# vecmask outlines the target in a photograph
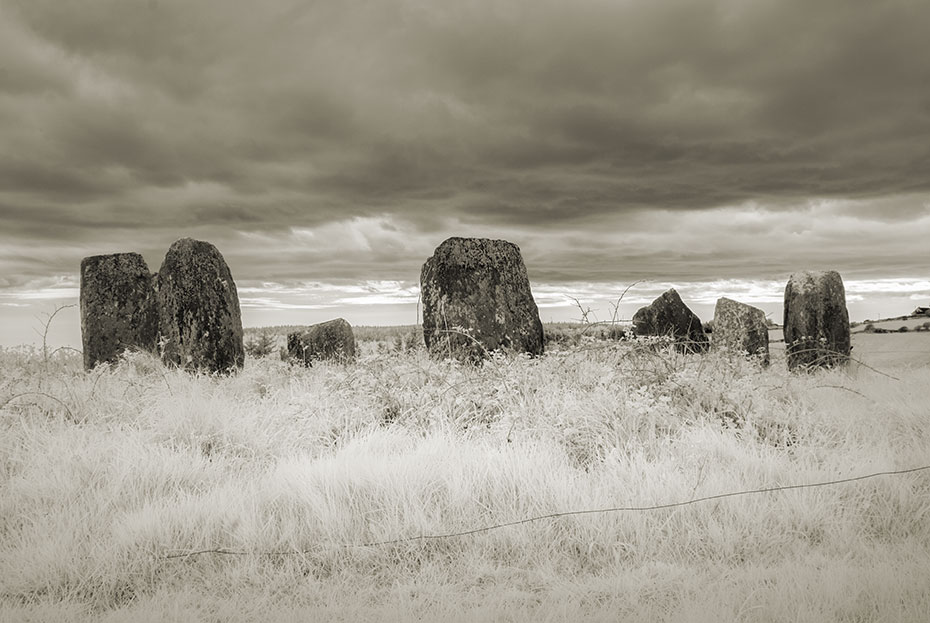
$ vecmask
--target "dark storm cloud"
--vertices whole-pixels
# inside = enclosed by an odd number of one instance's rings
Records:
[[[225,245],[250,280],[276,271],[312,273],[315,278],[417,270],[415,261],[447,235],[475,233],[519,238],[542,278],[616,277],[617,265],[635,276],[673,265],[688,276],[785,269],[779,248],[815,260],[824,252],[856,262],[842,235],[806,238],[778,224],[841,218],[856,234],[876,241],[884,229],[857,224],[924,223],[930,186],[930,67],[925,58],[930,5],[922,1],[855,2],[745,1],[429,1],[339,2],[275,0],[258,4],[215,0],[94,0],[76,4],[50,0],[9,0],[0,12],[0,216],[12,258],[21,245],[59,244],[62,250],[50,272],[71,270],[86,249],[114,244],[154,250],[192,232]],[[869,260],[895,270],[910,266],[911,241],[898,241],[897,248]],[[714,223],[704,235],[756,237],[748,246],[724,241],[705,249],[691,234],[700,223]],[[339,246],[294,232],[302,229],[347,237]],[[750,211],[759,217],[738,222],[715,211],[726,207]],[[335,263],[321,255],[343,249],[353,258]],[[5,271],[26,270],[20,261],[1,259]],[[916,226],[889,229],[889,236],[925,231]]]

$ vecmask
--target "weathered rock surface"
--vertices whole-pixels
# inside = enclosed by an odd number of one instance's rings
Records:
[[[700,320],[684,303],[675,289],[669,289],[648,306],[641,308],[634,314],[633,321],[634,334],[642,336],[665,336],[673,339],[678,350],[682,352],[702,353],[707,351],[709,343]]]
[[[120,253],[87,257],[82,260],[80,268],[80,308],[84,365],[88,370],[101,362],[114,362],[124,350],[136,348],[154,352],[157,341],[157,314],[152,277],[142,256],[136,253]]]
[[[502,240],[452,237],[444,241],[424,264],[421,273],[424,342],[433,357],[451,357],[476,361],[497,349],[541,355],[544,349],[542,324],[531,291],[526,269],[518,245]]]
[[[761,309],[726,298],[721,298],[716,302],[713,328],[714,326],[712,343],[715,348],[723,348],[735,353],[744,353],[750,356],[758,357],[761,363],[767,366],[770,360],[768,328],[765,319],[765,314]]]
[[[344,363],[354,361],[356,356],[356,343],[351,325],[345,319],[340,318],[310,326],[306,330],[289,333],[287,339],[287,348],[289,357],[296,359],[309,366],[314,361],[330,360]]]
[[[784,301],[784,332],[789,370],[801,368],[830,367],[847,363],[851,351],[849,322],[845,298],[845,290],[840,274],[835,271],[803,271],[791,275],[786,287]]]
[[[224,258],[211,243],[185,238],[173,243],[167,253],[156,280],[160,339],[163,345],[162,359],[192,371],[225,372],[242,367],[244,362],[243,332],[237,289]]]

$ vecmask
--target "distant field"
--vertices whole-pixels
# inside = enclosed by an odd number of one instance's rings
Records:
[[[908,333],[874,334],[858,333],[852,334],[853,357],[877,368],[930,367],[930,332],[910,332]]]
[[[930,319],[910,319],[906,321],[897,320],[873,323],[877,327],[896,331],[901,326],[909,326],[908,333],[869,334],[862,331],[864,325],[852,328],[853,357],[873,366],[905,367],[910,366],[930,366],[930,332],[911,330]],[[394,326],[364,326],[352,327],[362,352],[381,353],[422,345],[422,329],[416,325]],[[628,328],[620,325],[568,323],[544,323],[545,339],[550,346],[578,346],[584,343],[607,341],[619,337],[619,333]],[[245,339],[247,343],[263,333],[268,333],[276,336],[276,348],[284,348],[286,334],[300,327],[249,328],[245,330]],[[773,352],[784,352],[783,333],[781,328],[769,330],[770,347]]]
[[[364,353],[374,352],[383,353],[393,350],[408,350],[423,345],[422,327],[418,325],[397,325],[393,326],[354,326],[353,331],[360,350]],[[560,322],[558,323],[547,323],[543,325],[546,342],[551,344],[576,345],[593,340],[615,340],[620,338],[628,328],[618,323],[593,323],[589,324]],[[272,336],[275,350],[286,348],[286,337],[288,333],[301,330],[302,326],[249,327],[244,330],[244,340],[247,346],[256,342],[264,335]]]
[[[852,357],[874,367],[899,367],[930,366],[930,332],[924,331],[919,332],[910,330],[905,333],[872,334],[863,332],[861,326],[851,330]],[[783,333],[780,329],[770,331],[770,349],[774,352],[784,352]],[[893,321],[889,323],[875,323],[876,327],[895,329],[906,323],[902,321]],[[926,321],[911,323],[911,327],[921,324]]]
[[[863,332],[867,324],[871,324],[875,327],[885,329],[891,331],[896,331],[902,327],[906,327],[911,330],[926,323],[930,323],[930,317],[918,317],[914,318],[910,318],[891,320],[869,321],[860,323],[858,326],[852,328],[852,332]]]
[[[543,358],[495,357],[478,367],[429,360],[421,346],[406,347],[409,327],[362,339],[361,359],[354,365],[292,366],[275,356],[248,357],[243,372],[226,378],[186,374],[142,353],[128,356],[120,365],[83,372],[80,355],[66,350],[49,357],[33,349],[0,349],[0,621],[566,621],[927,621],[930,608],[930,471],[774,492],[760,492],[698,501],[709,496],[845,479],[930,465],[929,334],[855,335],[853,354],[871,365],[793,375],[786,371],[783,349],[775,348],[769,369],[737,357],[684,355],[635,342],[596,339],[563,326]]]

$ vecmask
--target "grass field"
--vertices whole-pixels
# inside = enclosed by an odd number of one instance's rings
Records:
[[[826,481],[930,465],[930,334],[854,335],[854,363],[847,369],[789,376],[779,348],[769,369],[718,352],[704,357],[653,350],[639,343],[581,338],[569,345],[554,342],[541,359],[495,357],[479,368],[429,360],[421,349],[387,335],[364,340],[358,364],[294,367],[274,355],[248,359],[243,373],[232,377],[191,376],[137,353],[116,366],[83,373],[79,354],[63,351],[50,356],[28,349],[0,349],[0,620],[5,621],[817,621],[930,621],[930,471],[810,488],[735,496],[664,509],[563,515],[449,538],[425,538],[570,511],[669,504],[737,491]]]

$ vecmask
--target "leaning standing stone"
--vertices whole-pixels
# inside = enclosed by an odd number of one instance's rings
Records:
[[[88,370],[101,362],[114,362],[121,353],[128,348],[137,348],[154,352],[157,340],[157,315],[152,279],[145,261],[138,253],[120,253],[87,257],[81,261],[80,294],[80,308],[84,365]]]
[[[831,367],[848,362],[850,351],[850,329],[843,282],[839,273],[835,271],[812,272],[805,271],[792,274],[786,286],[784,302],[784,333],[789,369],[820,367]]]
[[[176,241],[169,249],[156,279],[159,314],[159,330],[163,348],[163,360],[183,367],[191,371],[226,372],[244,365],[243,333],[237,289],[224,258],[212,244],[187,238]]]
[[[762,364],[768,366],[770,358],[768,330],[765,319],[765,314],[761,309],[726,298],[719,298],[716,304],[714,317],[713,344],[715,348],[723,348],[733,352],[758,357]]]
[[[641,308],[634,314],[633,321],[634,334],[642,336],[665,336],[674,340],[677,349],[682,352],[702,353],[707,351],[709,343],[700,320],[684,303],[675,289],[669,289],[648,306]]]
[[[424,264],[421,273],[421,296],[423,304],[423,327],[425,344],[432,356],[458,358],[477,361],[496,349],[539,355],[543,353],[543,330],[537,307],[532,295],[526,269],[518,245],[502,240],[452,237],[444,241]]]
[[[356,360],[356,345],[353,331],[351,326],[345,319],[340,318],[310,326],[304,331],[288,333],[287,343],[288,355],[310,366],[313,361],[330,360],[343,363]]]

